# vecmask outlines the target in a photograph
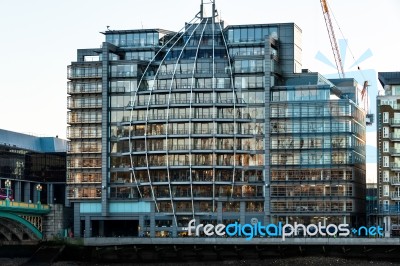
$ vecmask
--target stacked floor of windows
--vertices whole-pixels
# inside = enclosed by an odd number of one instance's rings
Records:
[[[182,35],[186,41],[176,40],[177,44],[166,54],[161,53],[156,56],[154,63],[147,66],[127,67],[126,62],[122,73],[131,73],[136,70],[144,75],[136,80],[126,74],[112,74],[110,101],[110,200],[137,200],[154,203],[155,227],[163,228],[163,233],[155,232],[155,236],[165,236],[170,234],[173,226],[185,226],[190,218],[199,215],[200,220],[216,222],[218,216],[225,220],[238,220],[246,212],[256,214],[264,211],[265,103],[263,56],[264,48],[258,47],[252,48],[255,52],[241,58],[235,63],[229,60],[228,51],[220,29],[215,28],[214,38],[209,24],[195,24],[187,27],[200,27],[191,35]],[[198,48],[199,43],[207,45],[214,45],[214,50],[207,48]],[[150,226],[151,218],[143,224]]]
[[[378,77],[384,90],[377,98],[377,131],[378,163],[377,176],[378,174],[377,187],[378,201],[373,210],[373,214],[377,214],[379,223],[384,224],[386,236],[400,236],[400,141],[400,114],[399,109],[400,101],[399,94],[400,96],[399,72],[379,72]]]
[[[356,224],[362,222],[357,219],[357,215],[364,212],[362,198],[358,195],[363,195],[365,188],[365,127],[362,123],[364,113],[349,100],[330,100],[330,87],[324,87],[306,86],[305,87],[289,88],[275,87],[271,94],[272,99],[270,117],[271,198],[271,211],[274,222],[285,222],[302,221],[306,223],[338,223]]]
[[[94,61],[88,62],[76,62],[68,67],[68,78],[69,80],[67,89],[68,95],[68,106],[69,111],[67,116],[68,122],[67,136],[69,140],[68,147],[67,170],[67,198],[71,200],[82,199],[99,199],[101,196],[101,169],[102,165],[101,160],[101,133],[102,113],[101,115],[102,101],[101,96],[102,92],[101,71],[101,62]]]

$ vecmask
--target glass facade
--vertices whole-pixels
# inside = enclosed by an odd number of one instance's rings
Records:
[[[38,202],[36,185],[40,184],[42,187],[41,197],[40,201],[44,204],[51,204],[56,199],[57,203],[65,203],[66,156],[65,149],[63,151],[34,149],[25,146],[23,144],[39,142],[40,138],[8,131],[0,130],[0,166],[0,187],[4,189],[6,180],[11,180],[11,188],[14,192],[14,200],[21,202]],[[45,143],[47,140],[43,140]]]
[[[365,130],[363,111],[348,99],[331,100],[334,84],[315,73],[309,77],[316,79],[314,85],[304,86],[299,72],[299,86],[285,86],[285,76],[298,72],[301,30],[294,24],[245,25],[224,27],[223,22],[213,17],[197,17],[178,32],[154,30],[108,31],[101,49],[78,50],[78,59],[98,52],[100,62],[79,60],[69,66],[68,102],[69,116],[68,197],[75,209],[75,235],[107,236],[106,220],[130,220],[140,228],[132,233],[155,237],[186,235],[184,228],[192,218],[209,223],[240,220],[247,223],[253,218],[268,222],[284,219],[288,223],[293,214],[310,217],[309,210],[326,220],[343,221],[360,212],[361,204],[357,198],[362,191],[365,174]],[[86,209],[89,203],[98,204],[95,211]],[[129,208],[139,208],[134,213],[128,212]]]
[[[277,86],[271,89],[270,121],[271,125],[270,135],[271,177],[271,212],[276,213],[273,222],[292,223],[296,221],[304,223],[347,223],[351,224],[362,223],[352,213],[362,212],[363,202],[359,197],[365,189],[365,112],[348,99],[332,99],[330,86],[307,85],[309,86]]]

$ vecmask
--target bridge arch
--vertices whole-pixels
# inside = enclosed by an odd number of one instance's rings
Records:
[[[43,235],[42,234],[36,227],[26,220],[15,214],[10,213],[6,212],[1,212],[0,210],[0,218],[4,218],[12,220],[21,224],[31,231],[38,239],[42,239]]]

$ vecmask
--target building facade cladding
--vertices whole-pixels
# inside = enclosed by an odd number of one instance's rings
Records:
[[[400,99],[400,72],[379,72],[378,77],[380,82],[384,88],[384,92],[377,97],[377,103],[378,123],[377,127],[378,131],[377,145],[378,149],[378,193],[379,203],[378,212],[381,223],[385,224],[385,231],[390,234],[400,235],[400,154],[400,113],[399,109]]]
[[[326,156],[331,142],[344,143],[335,149],[337,161],[326,161],[319,166],[321,180],[305,181],[287,179],[285,183],[277,176],[290,176],[280,171],[288,170],[289,164],[280,167],[276,162],[283,158],[277,139],[284,135],[272,131],[280,118],[271,115],[278,106],[316,105],[315,101],[275,103],[271,100],[270,88],[283,82],[283,76],[301,71],[301,30],[294,24],[245,25],[224,27],[223,23],[212,17],[197,16],[178,32],[158,30],[105,31],[106,40],[101,49],[78,50],[78,60],[68,67],[69,119],[69,163],[75,166],[68,169],[68,197],[75,206],[75,234],[87,236],[144,235],[155,237],[185,235],[188,221],[194,218],[199,222],[211,223],[235,221],[248,222],[253,218],[266,222],[297,216],[336,216],[349,220],[352,215],[359,211],[356,196],[361,188],[353,185],[365,174],[365,169],[355,170],[355,145],[365,145],[351,133],[355,126],[355,116],[339,117],[342,109],[348,114],[358,109],[347,100],[329,101],[330,87],[326,88],[325,105],[337,108],[338,115],[314,119],[314,123],[339,121],[320,134],[312,133],[302,135],[293,130],[291,139],[300,145],[300,137],[309,143],[320,135],[324,146],[308,150],[307,156]],[[282,183],[289,184],[295,194],[291,195],[288,188],[284,199],[278,187]],[[307,185],[307,195],[297,192],[296,185]],[[312,208],[319,206],[315,202],[323,202],[322,195],[328,203],[309,214]],[[326,140],[321,137],[337,128],[338,132]],[[299,161],[292,160],[291,169],[302,168]],[[306,171],[314,177],[315,162]],[[305,124],[306,119],[293,117],[293,121]],[[292,149],[293,154],[299,154],[301,149],[300,146]],[[360,166],[366,155],[360,153]],[[310,209],[298,212],[297,206]],[[334,181],[327,176],[338,175]],[[331,184],[329,190],[321,185]]]
[[[65,197],[66,154],[66,141],[56,138],[47,138],[33,136],[5,130],[0,130],[0,187],[5,188],[6,180],[10,180],[13,197],[14,200],[20,202],[36,202],[39,200],[36,186],[40,184],[42,187],[40,201],[45,204],[53,204],[55,198],[57,203],[65,203]]]
[[[300,222],[305,224],[314,223],[344,223],[353,224],[362,223],[365,206],[365,134],[365,112],[361,109],[350,99],[332,99],[331,85],[327,84],[315,85],[276,86],[271,89],[272,93],[270,118],[271,128],[270,134],[271,180],[271,210],[273,214],[273,222],[283,221],[287,223]]]

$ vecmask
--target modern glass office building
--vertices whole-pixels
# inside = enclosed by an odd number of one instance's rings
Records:
[[[358,106],[359,90],[353,79],[328,80],[317,73],[301,70],[301,30],[294,23],[225,26],[214,10],[208,18],[201,11],[178,32],[159,29],[117,30],[104,32],[105,40],[100,48],[77,50],[77,60],[68,67],[68,132],[69,144],[68,159],[67,196],[74,209],[74,235],[95,236],[131,236],[172,237],[185,236],[188,221],[195,218],[198,223],[227,223],[235,220],[248,224],[253,217],[264,223],[281,222],[357,223],[357,216],[365,212],[365,112]]]
[[[318,74],[304,74],[298,75],[288,75],[283,86],[275,86],[271,88],[270,119],[271,128],[270,133],[270,149],[265,151],[270,153],[270,165],[269,178],[271,186],[270,196],[271,200],[270,213],[280,221],[292,223],[296,221],[306,224],[313,223],[346,223],[354,225],[364,222],[365,191],[365,111],[355,104],[361,97],[357,84],[353,79],[327,80]]]
[[[384,88],[384,92],[377,97],[377,103],[378,123],[377,130],[378,136],[377,140],[378,154],[378,191],[379,205],[378,212],[380,219],[380,223],[385,225],[385,231],[387,235],[400,235],[400,141],[400,87],[400,72],[379,72],[378,77],[381,84]]]
[[[4,190],[7,190],[7,183],[10,184],[8,188],[12,190],[12,197],[15,201],[27,203],[40,201],[45,204],[64,203],[65,199],[66,154],[67,141],[62,139],[51,137],[39,137],[0,129],[0,187],[2,190],[2,199],[4,199]],[[38,185],[41,185],[41,191],[37,192]]]

